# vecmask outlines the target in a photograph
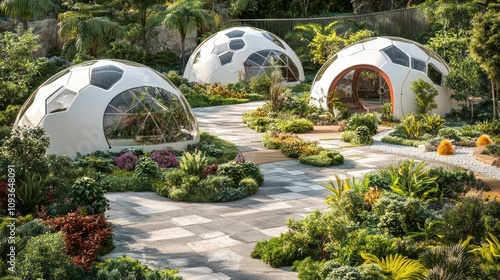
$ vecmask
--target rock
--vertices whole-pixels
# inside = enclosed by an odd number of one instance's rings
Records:
[[[146,51],[153,54],[159,52],[169,50],[175,53],[180,55],[181,50],[180,39],[178,32],[171,30],[162,28],[162,26],[155,26],[150,33],[150,36],[147,40]],[[185,51],[186,55],[192,52],[197,46],[197,32],[193,31],[186,36],[185,43]]]
[[[33,29],[34,34],[38,35],[38,41],[40,42],[41,46],[34,55],[39,56],[45,56],[51,48],[57,46],[61,47],[58,41],[57,26],[57,21],[54,17],[42,20],[36,21],[31,21],[29,27]]]

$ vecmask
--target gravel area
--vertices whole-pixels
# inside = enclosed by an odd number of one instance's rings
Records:
[[[455,155],[445,156],[441,156],[434,152],[425,152],[421,149],[413,147],[394,145],[381,142],[381,138],[391,132],[389,131],[384,131],[374,136],[374,142],[371,148],[382,151],[391,153],[411,156],[416,158],[429,159],[435,160],[462,167],[475,172],[500,180],[500,168],[483,163],[477,160],[473,156],[474,148],[466,147],[455,147]]]

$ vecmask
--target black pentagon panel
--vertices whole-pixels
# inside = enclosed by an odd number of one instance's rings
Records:
[[[233,30],[233,31],[226,33],[226,36],[230,38],[235,38],[242,37],[245,33],[244,31],[240,30]]]
[[[237,50],[241,49],[245,46],[245,42],[241,39],[234,39],[229,42],[229,48],[232,50]]]
[[[386,53],[393,63],[408,67],[410,66],[410,59],[408,55],[398,48],[396,46],[392,45],[382,50],[382,52]]]
[[[122,78],[124,71],[118,67],[109,65],[110,66],[95,67],[97,68],[92,69],[91,78],[90,84],[99,87],[103,89],[108,90]]]
[[[229,49],[227,43],[223,43],[225,44],[216,45],[213,50],[212,53],[213,54],[218,55],[225,52]]]
[[[233,61],[232,60],[234,56],[234,52],[229,51],[219,56],[218,57],[220,61],[221,64],[224,65],[229,63]]]
[[[428,65],[427,72],[427,76],[431,79],[434,84],[441,86],[443,81],[443,74],[438,69],[438,68],[431,63],[429,64]]]

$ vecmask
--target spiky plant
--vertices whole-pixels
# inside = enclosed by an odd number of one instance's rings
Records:
[[[437,148],[437,151],[438,155],[453,155],[455,152],[455,150],[451,142],[451,141],[445,139],[441,141]]]
[[[447,247],[441,246],[430,248],[421,255],[420,260],[421,263],[430,270],[424,279],[429,280],[439,279],[440,280],[452,280],[457,279],[470,280],[474,279],[475,280],[488,279],[481,269],[478,263],[468,255],[463,246],[459,244],[457,244]]]
[[[476,144],[477,147],[490,145],[494,143],[493,142],[489,135],[483,134],[477,139]]]
[[[389,277],[385,279],[401,280],[406,279],[424,279],[424,276],[428,269],[418,261],[409,258],[398,254],[394,255],[389,255],[384,258],[380,259],[376,256],[372,254],[365,253],[361,253],[362,258],[365,260],[365,264],[375,264],[379,266],[382,270],[384,274]]]

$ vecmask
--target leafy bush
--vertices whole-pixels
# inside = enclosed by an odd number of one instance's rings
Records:
[[[323,262],[314,260],[310,257],[308,257],[303,260],[296,260],[292,266],[292,270],[297,271],[298,271],[298,279],[311,280],[320,280],[322,279],[320,273],[319,275],[319,271],[322,265],[322,263]]]
[[[159,168],[169,168],[178,166],[177,158],[175,156],[172,152],[167,149],[162,149],[164,150],[157,150],[153,152],[150,156],[151,159],[157,164]]]
[[[487,145],[485,149],[486,149],[487,153],[490,154],[498,156],[500,156],[500,144],[498,143],[494,143],[496,144]]]
[[[311,131],[314,129],[314,124],[310,121],[306,119],[292,119],[285,121],[280,127],[281,132],[290,133],[303,133]]]
[[[497,119],[492,121],[487,121],[481,122],[478,124],[477,129],[481,132],[485,134],[493,136],[495,135],[496,136],[500,135],[500,120]]]
[[[360,113],[355,113],[349,118],[348,123],[345,129],[347,131],[355,131],[357,127],[364,126],[368,127],[370,134],[371,135],[375,135],[377,132],[379,123],[377,115],[374,113],[364,112],[366,113],[358,114]]]
[[[442,140],[438,146],[437,149],[437,153],[440,155],[453,155],[455,152],[454,148],[452,144],[449,140]]]
[[[38,127],[32,128],[17,126],[11,130],[10,137],[4,140],[3,146],[1,147],[1,151],[5,154],[10,163],[23,170],[28,170],[31,172],[42,174],[47,172],[47,163],[46,154],[49,144],[49,137],[42,128]]]
[[[264,177],[260,171],[260,169],[258,165],[252,162],[248,161],[244,161],[244,162],[239,163],[242,168],[244,176],[245,177],[250,177],[255,180],[258,185],[261,186],[264,181]]]
[[[73,265],[71,260],[65,253],[63,241],[61,233],[55,233],[51,234],[47,233],[29,239],[25,248],[20,254],[19,258],[19,262],[16,266],[18,270],[17,275],[23,279],[32,280],[44,278],[48,280],[65,279],[81,279],[81,277],[74,278],[77,270]]]
[[[299,158],[299,157],[306,148],[306,147],[310,145],[310,143],[306,141],[299,138],[290,138],[282,142],[280,149],[281,152],[288,157],[295,158]]]
[[[65,250],[74,262],[80,265],[87,270],[95,262],[96,258],[111,240],[112,234],[110,225],[107,223],[103,214],[83,216],[76,213],[69,213],[69,215],[47,220],[44,223],[63,233]]]
[[[238,185],[239,188],[242,188],[246,190],[246,194],[249,195],[255,194],[258,190],[259,185],[254,179],[250,177],[246,177],[241,180]]]
[[[263,181],[263,176],[260,172],[259,167],[253,163],[248,161],[242,162],[244,163],[239,164],[233,161],[221,166],[220,167],[217,173],[220,176],[227,176],[233,180],[235,186],[239,185],[241,180],[249,177],[255,180],[258,185],[261,185]]]
[[[17,210],[21,212],[22,215],[26,215],[34,212],[38,210],[38,206],[40,206],[44,201],[47,191],[43,183],[43,180],[39,174],[28,172],[30,171],[25,171],[24,179],[19,187],[16,188],[16,194]]]
[[[208,163],[208,159],[205,156],[203,152],[198,150],[192,153],[188,152],[185,152],[182,157],[180,162],[179,165],[182,171],[188,175],[197,176],[201,175],[205,167]]]
[[[300,163],[313,166],[320,167],[326,167],[340,165],[344,163],[344,159],[343,155],[336,151],[330,150],[325,150],[320,152],[320,153],[316,155],[300,156],[298,160],[299,160]]]
[[[145,183],[145,184],[149,184],[152,180],[157,179],[161,179],[163,175],[161,173],[157,164],[149,157],[142,156],[144,157],[140,157],[138,162],[135,168],[133,175],[134,178]]]
[[[445,169],[442,167],[431,167],[428,172],[428,176],[436,178],[436,183],[439,189],[440,199],[445,198],[451,198],[455,199],[460,195],[467,192],[472,189],[480,189],[483,187],[482,182],[476,179],[474,172],[462,169],[457,167],[449,169]]]
[[[420,78],[420,79],[416,81],[412,81],[411,86],[411,90],[415,95],[415,105],[417,108],[417,114],[426,114],[433,109],[438,108],[436,103],[435,98],[438,94],[437,89],[431,84],[427,82]]]
[[[442,128],[438,131],[438,135],[443,138],[445,139],[449,139],[457,141],[460,141],[461,139],[461,134],[458,130],[448,127],[444,127],[446,128]]]
[[[73,204],[77,207],[83,212],[89,214],[100,214],[104,212],[109,209],[109,205],[108,201],[105,196],[105,191],[102,185],[94,179],[87,177],[82,177],[74,182],[71,188],[69,196],[72,200]]]
[[[406,139],[394,136],[389,135],[382,137],[381,141],[385,143],[397,145],[401,145],[408,146],[417,147],[422,144],[426,142],[424,141],[418,140],[414,140]]]
[[[340,266],[340,267],[332,269],[332,270],[325,279],[326,280],[362,280],[362,279],[361,275],[357,269],[349,266]]]
[[[373,142],[373,140],[370,134],[368,127],[364,126],[358,126],[355,131],[356,135],[352,138],[351,143],[355,145],[371,145]]]
[[[381,268],[384,273],[388,275],[392,279],[422,279],[427,272],[426,267],[416,260],[409,259],[408,257],[397,254],[395,255],[389,255],[384,258],[379,259],[377,256],[370,254],[362,254],[366,264],[375,264]]]
[[[423,265],[430,270],[425,279],[489,279],[484,274],[476,261],[470,257],[464,247],[458,243],[449,247],[438,246],[436,247],[430,248],[422,254],[420,260]]]
[[[260,75],[255,77],[250,78],[250,90],[253,94],[254,93],[267,96],[269,94],[269,90],[271,86],[271,79],[266,75]]]
[[[485,134],[483,134],[477,139],[476,144],[477,147],[490,145],[494,143],[493,142],[489,136]]]
[[[401,121],[401,123],[404,128],[405,135],[410,139],[419,139],[424,132],[424,123],[419,120],[418,119],[415,115],[410,114],[410,115],[405,116]]]
[[[97,263],[92,269],[91,274],[94,277],[98,279],[116,280],[129,279],[156,280],[179,280],[183,278],[176,275],[176,271],[170,270],[163,270],[161,271],[153,270],[142,264],[138,261],[128,256],[122,256],[118,258],[108,259],[102,262]]]
[[[392,104],[390,103],[385,103],[382,105],[381,112],[381,116],[382,120],[388,121],[392,121],[394,118],[392,112]]]
[[[382,269],[378,266],[374,264],[364,264],[362,265],[357,267],[357,269],[360,273],[363,280],[384,280],[385,278]]]
[[[261,259],[263,262],[267,263],[273,267],[279,267],[283,266],[292,265],[295,260],[303,259],[305,255],[301,248],[300,244],[294,243],[290,233],[285,233],[277,237],[272,237],[268,240],[262,240],[257,243],[254,249],[251,254],[251,257]]]
[[[116,163],[118,167],[127,170],[133,170],[138,161],[138,157],[134,154],[129,152],[126,152],[116,158]]]
[[[443,127],[446,122],[447,121],[439,116],[441,115],[435,114],[431,115],[427,114],[420,116],[421,120],[424,124],[425,132],[429,133],[433,135],[436,135],[441,128],[443,128]]]
[[[283,143],[291,139],[298,138],[296,135],[291,134],[287,133],[283,133],[275,131],[268,131],[262,134],[262,142],[263,146],[269,149],[280,149]]]
[[[197,150],[203,151],[208,158],[208,163],[223,163],[228,162],[234,159],[238,153],[238,149],[235,144],[203,131],[200,135],[200,141],[196,144],[188,145],[187,151],[194,152]]]
[[[355,138],[357,134],[356,131],[344,131],[341,136],[340,140],[346,142],[351,143],[354,138]]]
[[[207,95],[214,95],[219,96],[225,98],[229,98],[244,99],[248,96],[245,94],[232,90],[229,89],[223,85],[219,83],[215,83],[211,85],[210,85],[206,92]]]
[[[110,155],[86,155],[84,156],[79,156],[77,160],[77,165],[87,169],[92,168],[99,172],[101,172],[110,173],[115,167],[114,162],[116,162],[113,155],[113,159],[108,157],[110,157]]]

